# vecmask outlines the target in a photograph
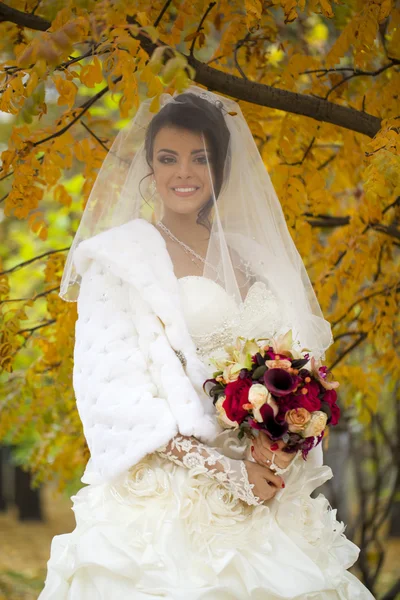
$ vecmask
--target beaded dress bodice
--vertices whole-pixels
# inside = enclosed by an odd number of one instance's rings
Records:
[[[188,276],[179,279],[183,312],[189,332],[196,346],[199,357],[207,364],[210,357],[219,357],[223,352],[226,345],[234,342],[239,335],[248,339],[269,337],[279,334],[285,327],[285,320],[275,295],[261,282],[257,282],[252,285],[242,305],[238,306],[221,285],[211,280],[201,276]]]

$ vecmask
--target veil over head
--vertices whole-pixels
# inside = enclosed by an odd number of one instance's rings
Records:
[[[262,281],[276,298],[300,348],[307,348],[317,357],[323,358],[325,351],[333,342],[330,324],[324,319],[316,296],[302,260],[289,233],[280,203],[247,123],[238,104],[230,99],[191,85],[183,94],[162,94],[158,113],[150,112],[151,99],[142,102],[132,122],[118,133],[96,179],[67,259],[61,284],[60,295],[66,301],[77,301],[81,279],[74,266],[74,251],[83,240],[137,218],[145,219],[154,224],[163,220],[163,202],[152,186],[152,167],[149,158],[149,143],[160,122],[183,129],[189,129],[201,135],[206,159],[204,166],[209,178],[210,198],[200,212],[198,221],[205,224],[210,233],[205,262],[198,274],[215,281],[240,305],[244,302],[246,292],[255,282]]]

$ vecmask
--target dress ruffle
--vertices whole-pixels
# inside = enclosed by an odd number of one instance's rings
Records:
[[[268,505],[250,506],[237,499],[220,483],[202,474],[196,474],[153,453],[111,484],[92,485],[82,489],[73,497],[76,527],[72,533],[57,536],[53,539],[46,583],[39,600],[241,600],[373,600],[372,595],[355,577],[346,571],[357,559],[359,549],[343,535],[344,526],[336,520],[336,513],[321,494],[316,500],[309,497],[309,492],[332,476],[329,467],[319,467],[306,471],[301,461],[296,462],[287,477],[287,487]]]

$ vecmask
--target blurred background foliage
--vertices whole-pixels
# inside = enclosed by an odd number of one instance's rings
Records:
[[[0,152],[0,441],[13,449],[14,461],[32,472],[35,485],[53,479],[70,494],[76,489],[88,455],[75,405],[72,383],[75,305],[61,301],[57,293],[65,258],[96,175],[117,131],[133,116],[142,98],[151,97],[156,111],[160,94],[183,90],[191,81],[239,100],[281,201],[291,233],[307,267],[326,318],[332,323],[335,342],[327,354],[327,363],[341,382],[340,400],[345,411],[341,432],[331,432],[330,447],[336,448],[338,490],[350,501],[342,510],[349,522],[349,534],[362,548],[359,566],[364,580],[373,592],[379,589],[388,537],[398,531],[400,427],[398,327],[400,218],[400,4],[393,0],[351,0],[341,3],[328,0],[221,0],[217,2],[166,0],[136,0],[12,0],[0,3]],[[386,582],[386,598],[394,597],[397,581]]]

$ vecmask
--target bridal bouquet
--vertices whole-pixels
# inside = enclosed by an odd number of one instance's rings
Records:
[[[226,356],[222,359],[210,359],[218,370],[204,383],[204,388],[213,399],[220,425],[224,428],[238,429],[239,438],[250,433],[251,429],[263,430],[273,440],[284,440],[286,452],[295,452],[300,449],[305,460],[308,452],[322,440],[327,425],[337,425],[340,415],[336,390],[340,383],[332,380],[332,375],[327,368],[303,351],[299,352],[293,348],[292,330],[284,335],[272,340],[247,340],[239,337],[233,346],[225,346]]]

